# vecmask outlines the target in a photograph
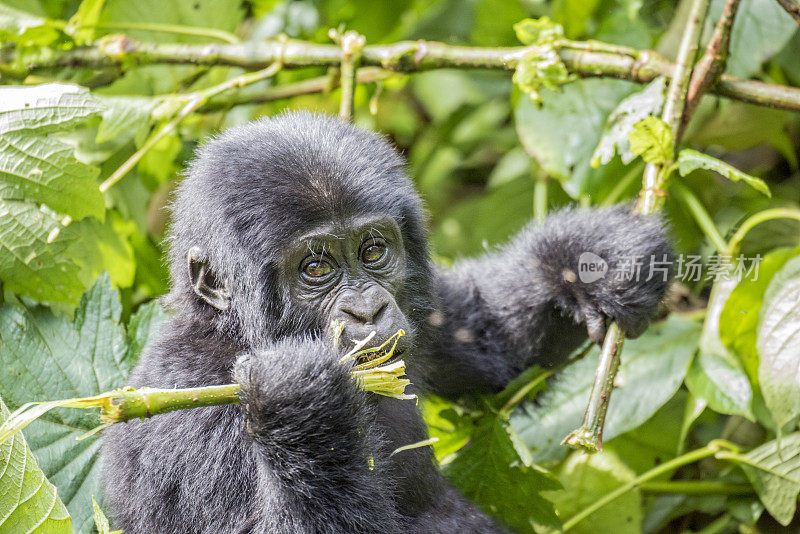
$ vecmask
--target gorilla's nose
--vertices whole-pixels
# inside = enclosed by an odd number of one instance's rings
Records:
[[[374,331],[376,333],[367,346],[376,346],[380,345],[401,330],[409,331],[408,323],[404,315],[388,291],[379,286],[356,288],[341,296],[334,310],[333,319],[340,321],[345,325],[341,337],[349,342],[357,342],[364,339]]]

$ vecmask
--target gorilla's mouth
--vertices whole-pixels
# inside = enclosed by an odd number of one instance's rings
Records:
[[[379,360],[381,361],[372,365],[390,365],[401,360],[406,352],[406,348],[397,348],[394,350],[362,354],[357,357],[354,364],[359,367],[372,367],[369,363]],[[383,359],[388,355],[388,359]]]

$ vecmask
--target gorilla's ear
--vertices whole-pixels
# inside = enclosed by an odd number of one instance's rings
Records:
[[[195,246],[190,248],[187,254],[187,265],[189,277],[194,292],[208,304],[219,310],[224,311],[230,308],[231,297],[227,279],[220,281],[210,270],[205,254],[201,248]]]

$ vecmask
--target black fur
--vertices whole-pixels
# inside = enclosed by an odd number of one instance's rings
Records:
[[[185,387],[236,382],[242,384],[242,406],[211,407],[172,413],[109,428],[105,433],[103,473],[109,506],[117,527],[135,533],[494,532],[502,530],[443,480],[425,447],[389,457],[394,448],[427,438],[414,401],[403,401],[360,392],[323,335],[339,287],[321,304],[299,297],[291,282],[298,269],[281,255],[300,234],[327,224],[342,224],[359,215],[389,215],[399,226],[404,254],[394,282],[377,281],[388,289],[410,328],[413,343],[404,356],[415,388],[454,398],[466,392],[495,392],[531,363],[556,364],[586,337],[586,322],[598,333],[607,317],[618,321],[628,333],[638,334],[656,309],[667,285],[660,277],[618,282],[613,275],[619,258],[632,255],[660,257],[671,252],[659,219],[633,216],[627,208],[563,210],[521,232],[510,244],[479,259],[462,261],[450,270],[438,270],[429,261],[424,215],[419,198],[404,173],[402,160],[381,137],[331,118],[295,112],[235,128],[206,143],[176,194],[170,252],[173,287],[167,299],[174,313],[160,340],[142,358],[130,379],[131,386]],[[230,282],[231,307],[223,312],[208,305],[193,291],[186,266],[186,252],[195,245],[205,250],[215,279]],[[574,278],[580,253],[590,251],[609,261],[611,274],[587,285]]]

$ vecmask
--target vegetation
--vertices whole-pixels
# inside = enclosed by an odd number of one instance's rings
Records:
[[[501,242],[531,220],[570,203],[606,205],[637,200],[638,211],[666,213],[680,256],[674,290],[661,319],[639,338],[623,343],[612,326],[603,348],[587,346],[563,369],[529,369],[500,394],[452,404],[430,396],[420,400],[443,471],[458,488],[496,518],[518,532],[771,532],[796,527],[800,474],[800,169],[800,4],[795,0],[395,0],[389,3],[364,0],[0,0],[0,326],[0,421],[27,402],[92,397],[124,387],[126,376],[166,316],[156,299],[168,287],[162,246],[169,194],[199,141],[223,128],[286,109],[312,108],[337,114],[388,134],[409,159],[409,169],[431,212],[432,245],[438,262],[447,263]],[[98,474],[100,411],[57,407],[0,443],[0,532],[108,532]],[[404,389],[375,375],[377,387],[401,396]],[[561,444],[568,435],[570,445],[601,451],[591,455]],[[402,369],[382,369],[399,381]]]

